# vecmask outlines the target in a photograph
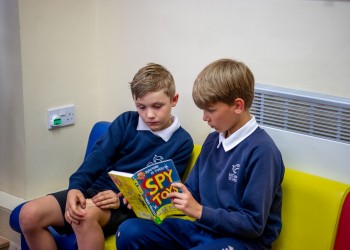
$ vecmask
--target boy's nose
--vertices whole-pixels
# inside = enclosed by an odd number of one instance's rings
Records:
[[[208,121],[208,116],[206,111],[203,111],[203,117],[202,117],[204,121]]]
[[[151,110],[147,112],[147,117],[150,118],[154,118],[155,117],[155,113]]]

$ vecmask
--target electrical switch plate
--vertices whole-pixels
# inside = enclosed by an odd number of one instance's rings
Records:
[[[48,129],[53,129],[73,124],[75,123],[75,106],[73,105],[69,105],[61,107],[48,109],[47,116],[47,125]]]

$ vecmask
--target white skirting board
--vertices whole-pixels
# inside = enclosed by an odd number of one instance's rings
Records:
[[[10,241],[10,245],[9,250],[20,249],[20,235],[11,229],[9,225],[9,217],[12,210],[18,205],[26,201],[22,199],[6,193],[1,191],[0,192],[0,235]]]

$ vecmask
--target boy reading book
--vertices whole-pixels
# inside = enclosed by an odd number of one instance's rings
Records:
[[[198,76],[194,84],[192,93],[195,104],[203,110],[203,119],[216,131],[209,134],[205,141],[195,164],[185,183],[173,183],[174,187],[181,189],[183,193],[171,192],[168,196],[176,207],[189,216],[196,218],[195,222],[173,218],[165,219],[162,224],[157,225],[151,221],[134,218],[123,222],[120,226],[117,233],[117,250],[136,249],[164,249],[171,250],[194,249],[232,249],[236,250],[257,249],[262,250],[271,248],[274,241],[278,236],[282,228],[281,215],[282,192],[281,185],[284,174],[284,166],[280,152],[270,137],[263,129],[259,127],[254,117],[249,112],[254,96],[254,77],[250,70],[245,64],[229,59],[222,59],[209,64]]]
[[[132,96],[138,112],[132,111],[126,112],[117,117],[110,126],[107,133],[97,141],[91,153],[74,174],[70,176],[68,189],[30,201],[23,206],[20,213],[20,224],[26,241],[31,249],[56,249],[55,242],[48,230],[47,226],[52,226],[61,233],[75,232],[79,249],[103,249],[105,236],[114,234],[122,221],[135,216],[133,212],[125,207],[117,195],[119,191],[107,173],[111,170],[125,171],[132,173],[147,165],[171,158],[176,165],[178,172],[182,175],[188,163],[193,147],[193,142],[190,136],[181,126],[177,117],[171,114],[172,108],[176,106],[179,96],[175,89],[175,84],[171,73],[161,65],[150,63],[138,71],[130,84]]]

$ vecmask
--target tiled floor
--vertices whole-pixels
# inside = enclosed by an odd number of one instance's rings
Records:
[[[6,239],[0,236],[0,249],[3,250],[7,250],[9,247],[10,246],[10,242]]]

